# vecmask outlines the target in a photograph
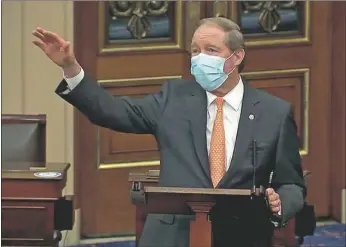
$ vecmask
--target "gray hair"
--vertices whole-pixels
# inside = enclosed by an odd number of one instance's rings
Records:
[[[231,51],[235,51],[241,49],[245,50],[246,49],[243,35],[240,30],[240,28],[236,23],[229,19],[222,17],[213,17],[211,18],[207,18],[200,20],[200,21],[197,27],[198,28],[203,25],[208,24],[213,24],[217,26],[223,30],[226,34],[226,38],[225,42]],[[245,56],[244,58],[240,64],[238,69],[240,73],[243,70],[245,61]]]

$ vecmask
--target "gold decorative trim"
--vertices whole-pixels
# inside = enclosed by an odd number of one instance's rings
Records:
[[[134,241],[136,240],[136,236],[134,235],[130,235],[132,236],[121,237],[117,236],[113,237],[102,238],[102,237],[94,239],[84,239],[80,240],[80,244],[84,245],[95,244],[109,243],[114,242]]]
[[[167,76],[149,77],[129,78],[119,79],[109,79],[99,80],[97,81],[99,85],[106,84],[120,84],[132,82],[141,81],[161,80],[179,79],[183,78],[182,77],[181,75],[177,76]]]
[[[271,39],[265,39],[255,38],[252,40],[248,38],[245,38],[245,44],[247,47],[262,46],[278,45],[289,44],[293,44],[310,43],[311,41],[310,29],[311,25],[311,2],[309,1],[305,1],[304,12],[304,33],[303,37],[298,37],[294,38],[290,37],[284,38],[286,37],[279,37],[274,39],[270,38]],[[238,20],[237,5],[238,1],[232,1],[229,8],[230,8],[230,12],[231,14],[230,18],[233,20]]]
[[[58,198],[43,198],[27,197],[1,197],[2,202],[3,201],[5,200],[14,201],[28,201],[26,200],[33,201],[54,201],[60,199]]]
[[[46,239],[40,238],[8,238],[4,237],[3,236],[2,241],[43,241]]]
[[[303,88],[304,92],[303,93],[303,105],[304,103],[303,110],[303,122],[304,120],[303,127],[303,146],[300,150],[300,155],[303,156],[307,156],[309,152],[309,98],[310,76],[310,69],[308,68],[302,68],[298,69],[294,69],[272,70],[248,72],[241,73],[241,74],[244,78],[249,77],[253,77],[255,78],[259,76],[282,75],[297,75],[302,74],[304,78],[303,83],[304,83]]]
[[[98,23],[99,21],[98,30],[98,34],[99,52],[102,53],[120,52],[141,51],[147,51],[170,50],[177,50],[182,48],[183,42],[182,38],[183,22],[183,0],[177,0],[175,7],[175,14],[174,19],[175,23],[174,28],[174,34],[175,40],[165,44],[164,43],[154,44],[141,43],[124,45],[125,44],[117,44],[105,46],[106,36],[106,28],[105,13],[106,1],[99,1],[99,8]]]
[[[47,207],[37,206],[1,206],[2,209],[44,209]]]
[[[152,161],[144,161],[128,162],[110,163],[100,163],[98,168],[101,169],[106,169],[123,168],[127,168],[142,167],[155,166],[159,166],[160,164],[160,160],[154,160]]]
[[[108,163],[104,163],[100,162],[100,128],[97,128],[97,140],[96,144],[98,169],[104,169],[125,168],[142,167],[155,166],[159,166],[160,164],[160,160],[142,161],[128,162]],[[171,76],[148,77],[130,78],[116,79],[98,80],[98,83],[102,85],[103,84],[111,85],[114,84],[122,84],[134,82],[139,81],[164,81],[172,79],[181,79],[183,75],[175,75]]]

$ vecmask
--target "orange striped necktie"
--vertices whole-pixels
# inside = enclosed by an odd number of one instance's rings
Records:
[[[223,110],[224,98],[216,98],[215,101],[217,108],[217,112],[216,117],[214,121],[212,134],[211,139],[209,155],[209,159],[211,175],[212,180],[214,188],[215,188],[223,177],[225,173],[226,158],[225,141],[225,134],[223,118]]]

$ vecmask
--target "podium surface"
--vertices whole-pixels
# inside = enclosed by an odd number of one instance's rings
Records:
[[[195,188],[163,187],[155,186],[154,180],[149,176],[145,177],[138,174],[131,174],[129,179],[133,184],[131,193],[132,203],[136,205],[136,230],[137,244],[139,242],[146,220],[151,214],[162,215],[190,215],[189,232],[189,247],[204,247],[221,246],[220,243],[225,243],[231,234],[235,244],[239,242],[239,233],[248,233],[248,239],[255,239],[255,241],[266,247],[271,240],[272,232],[272,228],[269,221],[269,213],[265,198],[265,192],[263,186],[255,190],[243,189],[229,189]],[[227,237],[224,237],[224,229],[230,226],[229,231],[236,230],[233,232],[227,232]],[[228,247],[235,246],[232,242],[228,242]],[[262,228],[258,227],[258,223],[264,224]]]
[[[71,198],[63,197],[63,190],[66,185],[67,171],[71,164],[66,163],[44,163],[40,162],[36,163],[28,162],[10,162],[2,164],[2,245],[9,246],[57,246],[61,238],[60,230],[66,230],[63,228],[71,228],[73,224],[73,210]],[[64,213],[67,215],[69,223],[63,222],[61,217]]]
[[[214,202],[215,196],[219,195],[224,196],[228,193],[236,197],[249,197],[251,194],[251,190],[207,189],[198,189],[176,188],[158,187],[159,171],[155,170],[145,173],[130,173],[129,180],[132,185],[131,198],[136,207],[136,238],[137,246],[142,234],[145,222],[149,213],[172,213],[193,214],[194,210],[190,206],[195,206],[195,210],[205,211],[210,211],[211,206],[209,203],[197,205],[193,203],[191,195],[195,192],[200,194],[195,196],[195,200],[200,200],[202,195],[204,202],[210,202]],[[292,246],[295,241],[294,228],[294,217],[289,222],[287,227],[274,229],[271,238],[271,244],[265,247],[281,247]],[[201,235],[201,233],[210,231],[209,226],[205,222],[201,224],[206,228],[202,227],[194,233],[198,236],[206,236],[206,234]],[[173,202],[182,201],[189,201],[190,205],[187,204],[181,208],[177,207],[177,203],[172,204],[172,196],[174,197]],[[202,244],[208,243],[212,239],[206,238],[198,238],[202,242],[197,242],[198,247],[205,246]],[[169,201],[168,196],[164,193],[169,193],[171,198]],[[191,200],[185,200],[189,194]],[[200,219],[205,220],[204,214]],[[196,221],[192,221],[193,225]]]

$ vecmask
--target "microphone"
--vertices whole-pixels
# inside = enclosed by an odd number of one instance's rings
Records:
[[[272,170],[269,177],[269,184],[268,182],[270,188],[271,186],[272,188],[272,180],[274,172]]]

